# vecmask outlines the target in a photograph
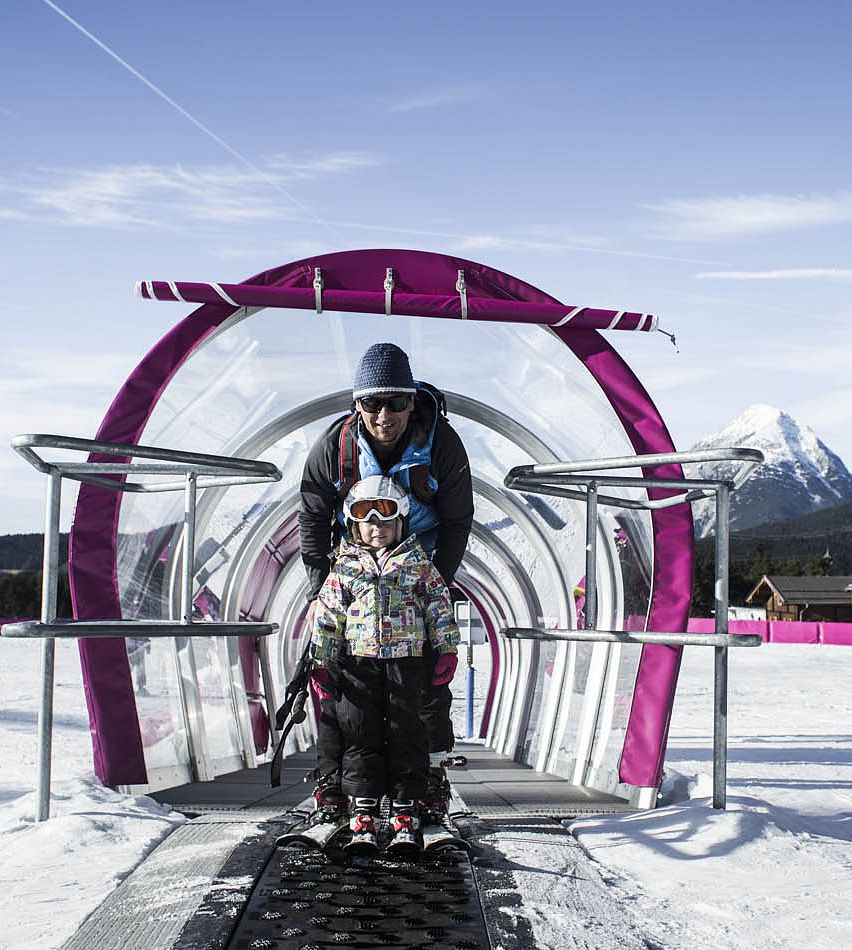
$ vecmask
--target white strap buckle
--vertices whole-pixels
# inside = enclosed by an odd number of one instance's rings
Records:
[[[314,274],[313,286],[315,293],[315,302],[317,315],[322,313],[322,301],[323,281],[322,272],[320,267],[315,267]]]
[[[394,286],[394,275],[393,268],[386,268],[386,277],[384,282],[385,300],[385,312],[386,316],[392,316],[392,294]]]
[[[459,293],[461,305],[461,319],[467,319],[468,315],[468,307],[467,294],[464,270],[460,269],[458,272],[456,287],[457,292]]]

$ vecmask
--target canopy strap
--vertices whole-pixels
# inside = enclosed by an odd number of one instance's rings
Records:
[[[323,280],[322,273],[322,269],[319,267],[315,267],[314,274],[313,286],[315,294],[315,302],[317,315],[323,313],[322,302]]]
[[[392,316],[392,294],[394,286],[394,273],[393,268],[390,267],[386,269],[386,277],[384,282],[385,300],[385,312],[386,316]]]
[[[466,284],[465,277],[465,272],[463,269],[459,269],[457,278],[456,289],[460,296],[461,308],[461,319],[467,319],[468,315],[468,305]]]
[[[657,326],[656,328],[658,332],[660,332],[665,336],[669,338],[677,353],[679,354],[679,348],[676,342],[675,334],[668,332]]]

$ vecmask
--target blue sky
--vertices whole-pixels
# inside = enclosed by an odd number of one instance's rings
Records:
[[[768,402],[795,415],[852,465],[852,257],[850,4],[843,2],[733,4],[431,3],[209,3],[5,0],[0,45],[0,266],[4,349],[0,354],[0,446],[18,431],[56,431],[91,437],[116,390],[139,359],[186,311],[132,300],[132,286],[140,278],[234,281],[312,252],[393,245],[460,254],[516,274],[571,304],[654,312],[678,338],[679,354],[662,335],[613,335],[613,342],[654,396],[679,449],[720,428],[753,402]],[[11,452],[0,448],[0,532],[41,529],[41,483]]]

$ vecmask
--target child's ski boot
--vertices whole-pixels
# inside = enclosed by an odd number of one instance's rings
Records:
[[[341,791],[339,773],[334,772],[319,776],[313,795],[315,803],[315,822],[338,822],[348,818],[349,810],[349,803],[348,796]]]
[[[344,850],[351,854],[364,855],[374,854],[377,850],[377,826],[378,802],[377,798],[357,797],[353,800],[350,816],[349,826],[352,833],[351,840],[345,845]]]
[[[430,765],[425,799],[422,803],[421,816],[422,820],[421,835],[424,851],[436,851],[448,849],[469,849],[469,845],[461,836],[449,817],[449,809],[452,791],[446,772],[447,766],[464,766],[468,762],[464,756],[451,756],[441,760],[439,765]]]
[[[391,807],[390,822],[391,839],[387,846],[388,851],[395,854],[412,854],[419,853],[422,847],[419,832],[420,828],[419,807],[413,800],[394,800]]]
[[[428,772],[426,794],[423,804],[423,820],[425,824],[440,824],[448,813],[449,803],[451,796],[451,787],[443,764],[438,766],[430,766]]]

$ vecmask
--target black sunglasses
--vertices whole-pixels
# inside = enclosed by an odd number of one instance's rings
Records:
[[[402,394],[385,397],[380,397],[374,396],[366,397],[362,397],[359,401],[362,408],[369,413],[374,414],[379,413],[383,407],[387,407],[391,412],[398,413],[403,411],[408,408],[409,404],[410,396]]]

